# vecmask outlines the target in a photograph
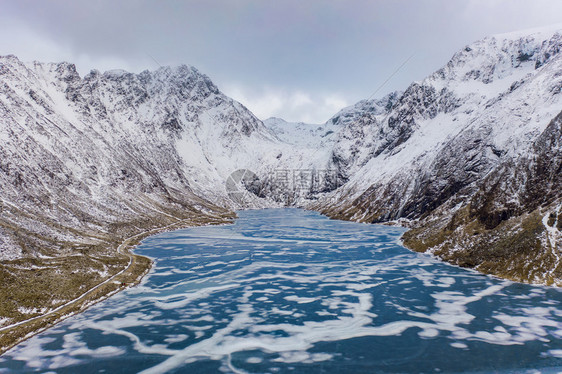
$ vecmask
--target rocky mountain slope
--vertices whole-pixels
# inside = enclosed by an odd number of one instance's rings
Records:
[[[353,170],[347,183],[324,200],[311,206],[333,217],[368,222],[383,222],[399,219],[413,220],[410,224],[419,227],[405,236],[406,244],[420,251],[428,250],[454,263],[521,280],[537,282],[562,282],[562,276],[558,264],[558,252],[562,249],[555,226],[542,225],[542,218],[553,213],[555,223],[561,194],[558,188],[560,175],[559,115],[562,110],[562,26],[532,32],[496,35],[471,44],[454,55],[447,65],[420,82],[414,82],[404,93],[386,98],[388,105],[380,105],[373,109],[351,108],[351,118],[333,152],[333,161],[342,171]]]

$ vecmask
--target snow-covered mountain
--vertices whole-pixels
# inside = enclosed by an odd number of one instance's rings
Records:
[[[513,218],[513,225],[520,225],[514,218],[541,207],[550,213],[546,206],[562,196],[556,189],[551,189],[547,199],[536,193],[525,199],[521,190],[532,191],[529,181],[545,186],[555,185],[561,171],[549,163],[549,173],[537,166],[538,159],[552,158],[561,151],[556,140],[556,119],[562,110],[562,26],[540,30],[492,36],[469,45],[454,55],[446,65],[422,81],[413,83],[404,93],[387,98],[388,105],[380,105],[372,110],[354,110],[334,149],[333,160],[343,171],[353,169],[346,184],[314,207],[333,217],[369,222],[381,222],[402,218],[415,220],[425,229],[409,233],[409,243],[420,250],[428,249],[456,263],[500,274],[507,258],[513,261],[524,249],[514,245],[510,255],[484,255],[494,252],[494,242],[488,234],[501,223]],[[449,243],[468,223],[485,225],[479,233],[487,237],[487,241],[478,240],[479,257],[466,262],[456,261],[471,245]],[[478,215],[470,216],[475,219],[460,220],[459,215],[476,207],[476,200],[489,212],[488,218]],[[533,281],[546,281],[533,272],[503,271],[506,276]],[[548,265],[544,263],[532,265],[544,273],[558,267],[557,259]],[[548,234],[548,227],[539,227],[532,237],[539,242]],[[503,187],[488,195],[492,180],[501,181]],[[562,249],[560,241],[552,241],[554,248],[545,251],[556,253]],[[556,279],[562,279],[561,268],[556,274]],[[414,233],[425,234],[422,239],[414,237]],[[472,238],[467,242],[476,242],[478,234]],[[534,170],[530,175],[521,170]]]
[[[272,117],[263,121],[265,126],[273,132],[280,140],[299,148],[311,148],[315,150],[323,148],[332,148],[336,137],[343,126],[329,121],[324,124],[309,124],[301,122],[288,122],[280,118]]]
[[[390,144],[401,140],[401,127],[383,132],[380,122],[391,110],[402,93],[393,92],[380,99],[362,100],[356,104],[343,109],[330,119],[326,124],[338,128],[331,159],[332,164],[338,171],[339,176],[343,181],[347,181],[363,166],[372,158],[377,156],[382,150]]]
[[[70,246],[98,243],[98,232],[108,233],[110,225],[136,222],[142,217],[148,221],[167,220],[177,215],[169,209],[205,215],[228,212],[238,205],[230,198],[224,181],[238,169],[252,170],[264,179],[279,169],[288,171],[326,167],[329,160],[330,134],[316,132],[307,138],[312,142],[308,147],[300,147],[279,138],[241,104],[223,95],[208,77],[188,65],[135,74],[122,71],[92,72],[81,78],[72,64],[23,63],[13,56],[0,57],[0,181],[3,186],[1,197],[3,208],[0,242],[0,260],[49,252],[63,241]],[[280,203],[251,195],[251,206],[272,206]],[[18,235],[25,230],[26,244]]]
[[[13,56],[0,58],[0,105],[1,173],[3,212],[2,258],[19,256],[53,248],[45,242],[89,243],[96,242],[98,233],[107,233],[112,223],[137,222],[142,216],[149,219],[170,214],[165,208],[188,209],[204,214],[227,211],[201,198],[201,190],[217,183],[221,170],[217,167],[210,171],[209,162],[222,166],[221,159],[241,157],[254,138],[265,139],[270,135],[259,121],[241,105],[222,95],[209,79],[192,68],[184,66],[173,69],[165,68],[136,75],[120,71],[101,73],[93,71],[82,79],[71,64],[23,63]],[[25,245],[9,230],[9,226],[16,226],[40,244]],[[214,159],[205,159],[212,150]]]

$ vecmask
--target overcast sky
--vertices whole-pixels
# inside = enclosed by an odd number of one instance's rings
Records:
[[[88,1],[0,0],[0,55],[14,54],[26,61],[35,60],[52,62],[67,61],[75,63],[82,76],[95,68],[99,70],[120,69],[138,72],[164,65],[189,64],[211,77],[223,92],[242,102],[261,119],[276,116],[291,121],[324,122],[341,108],[373,95],[379,97],[393,90],[404,89],[414,80],[420,80],[446,63],[453,53],[469,43],[488,35],[542,26],[562,22],[562,1],[558,0],[396,0],[392,1],[362,0],[256,0],[120,1],[116,0]],[[407,62],[379,91],[375,92],[406,60]]]

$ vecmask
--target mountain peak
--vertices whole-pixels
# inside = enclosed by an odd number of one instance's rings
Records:
[[[112,69],[104,72],[103,75],[107,77],[120,77],[124,75],[131,74],[125,70],[121,69]]]
[[[532,38],[538,40],[547,40],[557,33],[562,33],[562,23],[555,24],[539,27],[516,31],[495,34],[488,37],[500,40],[515,40],[525,38]]]
[[[449,85],[453,82],[480,82],[486,84],[515,75],[520,79],[542,65],[561,51],[562,45],[562,25],[554,25],[548,27],[494,35],[476,41],[466,46],[455,54],[444,67],[435,72],[429,79],[433,84],[439,81],[445,82]],[[472,87],[473,92],[477,87]]]

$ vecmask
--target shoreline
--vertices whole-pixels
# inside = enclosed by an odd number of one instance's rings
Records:
[[[403,219],[374,223],[363,220],[355,220],[351,217],[335,213],[325,208],[314,205],[305,209],[319,212],[330,219],[398,227],[406,229],[400,238],[400,245],[413,252],[428,254],[447,264],[505,280],[528,285],[562,288],[562,261],[550,266],[547,258],[551,255],[559,259],[557,248],[542,243],[540,234],[548,229],[543,223],[546,213],[553,207],[541,208],[511,218],[492,229],[487,229],[476,221],[460,221],[453,230],[449,229],[437,219],[426,221]],[[455,246],[465,245],[464,250],[455,250]],[[521,228],[517,233],[512,234],[513,228]],[[497,256],[498,250],[503,256]],[[513,268],[512,264],[521,264]]]
[[[230,222],[209,221],[201,224],[190,219],[184,219],[169,225],[149,230],[125,239],[117,248],[117,253],[129,256],[129,263],[125,268],[82,294],[78,297],[44,314],[0,328],[0,356],[19,344],[69,318],[83,312],[92,306],[124,290],[138,285],[151,270],[154,262],[150,258],[131,252],[140,242],[148,237],[169,231],[198,226],[225,224]]]

